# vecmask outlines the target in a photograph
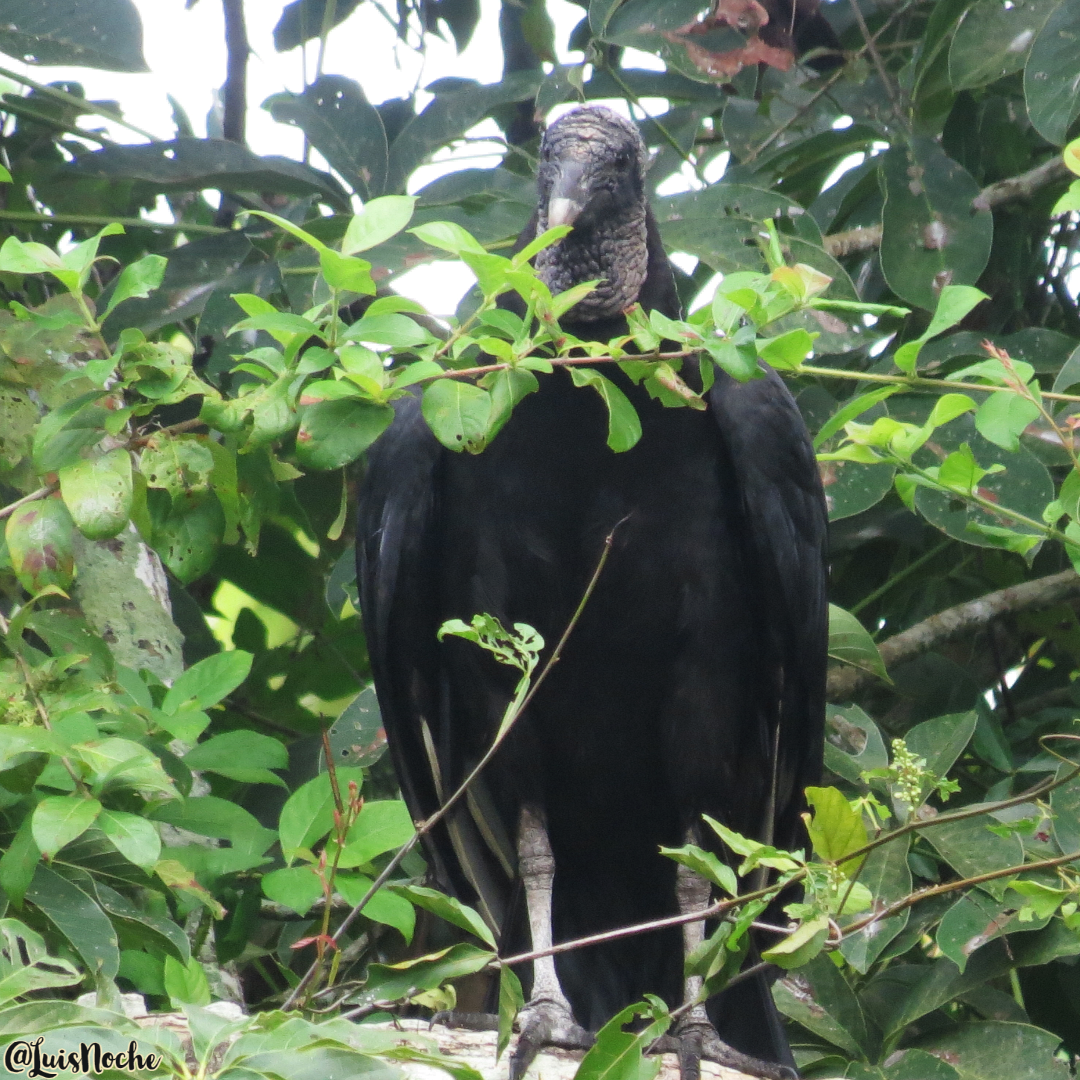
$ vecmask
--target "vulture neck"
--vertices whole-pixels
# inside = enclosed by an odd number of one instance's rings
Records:
[[[540,277],[555,295],[583,282],[600,279],[596,289],[567,313],[566,320],[572,323],[598,322],[619,316],[624,309],[637,301],[648,272],[647,207],[642,203],[598,221],[579,225],[566,237],[537,255],[535,262]],[[542,205],[538,213],[537,235],[548,229],[547,208]]]

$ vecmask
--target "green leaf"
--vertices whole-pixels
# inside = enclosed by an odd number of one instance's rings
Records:
[[[975,425],[980,434],[993,443],[1012,453],[1019,451],[1019,438],[1029,424],[1040,416],[1039,406],[1035,402],[1010,391],[1002,390],[990,394],[979,408],[975,416]]]
[[[829,638],[828,655],[832,658],[867,671],[886,681],[890,680],[876,645],[870,635],[854,615],[835,605],[829,604]]]
[[[407,943],[411,943],[416,919],[414,907],[408,900],[385,887],[379,889],[364,906],[363,913],[367,918],[399,930]],[[373,883],[372,879],[364,875],[345,872],[335,875],[335,889],[349,903],[355,906],[367,895]]]
[[[1024,72],[1024,91],[1029,119],[1037,131],[1049,142],[1058,145],[1065,144],[1070,129],[1080,113],[1080,96],[1076,82],[1076,50],[1080,35],[1080,9],[1073,2],[1063,2],[1053,10],[1035,37]]]
[[[917,137],[886,152],[881,163],[886,199],[882,214],[881,266],[887,282],[897,295],[930,311],[937,307],[937,292],[950,285],[974,285],[988,261],[993,232],[992,216],[988,209],[972,209],[981,188],[968,172],[949,158],[934,140]]]
[[[371,264],[365,260],[355,257],[342,255],[330,249],[323,249],[320,253],[320,266],[324,279],[332,289],[351,291],[366,295],[374,295],[376,287],[370,273]]]
[[[211,1002],[210,989],[202,966],[194,956],[184,965],[172,956],[166,956],[164,960],[164,970],[163,979],[165,989],[174,1007],[184,1004],[207,1005]]]
[[[405,802],[396,800],[365,802],[362,812],[349,831],[346,844],[342,850],[338,865],[344,869],[363,865],[384,852],[396,849],[411,839],[415,830]],[[328,844],[328,854],[330,848],[337,845]]]
[[[225,520],[219,499],[212,493],[194,502],[175,503],[162,492],[150,491],[147,505],[150,515],[152,546],[161,557],[165,565],[182,584],[186,585],[208,572],[217,556],[225,530]]]
[[[1056,1056],[1061,1037],[1028,1024],[990,1020],[964,1023],[924,1036],[918,1040],[920,1047],[953,1064],[961,1080],[1067,1080],[1070,1074],[1067,1063]]]
[[[848,877],[858,871],[864,859],[844,863],[845,856],[868,843],[868,837],[862,814],[852,809],[847,799],[837,788],[807,787],[806,798],[814,812],[812,820],[807,823],[807,830],[815,851],[823,860],[839,864]]]
[[[666,1032],[671,1023],[667,1008],[659,998],[649,994],[644,1002],[634,1004],[620,1011],[597,1032],[595,1044],[585,1053],[574,1080],[654,1080],[662,1064],[658,1057],[646,1057],[644,1051],[652,1041]],[[637,1024],[638,1031],[629,1032],[624,1030],[625,1026],[640,1017],[647,1021]]]
[[[829,933],[829,918],[823,915],[803,923],[798,929],[775,945],[761,952],[762,959],[786,970],[802,967],[821,952]]]
[[[123,856],[131,862],[149,872],[160,857],[161,849],[160,835],[154,825],[144,817],[123,811],[103,809],[97,819],[97,825]]]
[[[288,768],[288,750],[278,739],[249,730],[234,730],[213,737],[199,744],[184,755],[184,763],[194,771],[210,771],[242,783],[266,783],[285,786],[282,780],[268,770]]]
[[[477,386],[460,380],[445,379],[432,382],[423,390],[422,413],[433,433],[443,445],[454,451],[468,450],[475,451],[483,447],[491,413],[491,398],[488,392]]]
[[[367,988],[375,993],[378,999],[396,1000],[412,993],[435,989],[445,982],[483,969],[497,955],[488,949],[482,949],[467,943],[460,943],[441,951],[391,965],[369,964]]]
[[[278,827],[282,852],[289,864],[299,849],[309,849],[330,832],[334,823],[334,802],[329,773],[321,773],[297,789],[288,799],[281,811]],[[362,768],[339,768],[336,772],[343,799],[347,798],[346,792],[350,781],[354,781],[362,789],[364,774]]]
[[[403,230],[412,217],[416,201],[416,196],[388,195],[369,201],[350,221],[342,242],[342,253],[349,255],[375,247]]]
[[[323,888],[314,866],[304,865],[283,868],[264,875],[261,880],[262,889],[266,896],[301,915],[305,915],[323,894]]]
[[[91,974],[107,979],[115,978],[119,966],[119,951],[116,933],[108,917],[99,905],[85,892],[45,865],[39,864],[25,895],[67,940],[82,959]]]
[[[68,986],[81,981],[82,975],[68,960],[49,955],[42,937],[15,919],[0,919],[0,1006],[30,992],[58,986]]]
[[[96,458],[81,460],[59,471],[58,475],[62,496],[74,521],[84,536],[92,540],[106,539],[117,535],[128,523],[134,494],[130,453],[122,448],[116,448]]]
[[[57,498],[45,498],[20,507],[8,517],[5,529],[5,537],[12,568],[21,585],[29,592],[35,595],[50,587],[62,590],[68,589],[74,579],[74,523],[64,503]]]
[[[1029,54],[1031,43],[1055,5],[1055,0],[1027,0],[1007,6],[996,0],[979,0],[965,14],[955,32],[949,51],[949,76],[952,87],[956,91],[984,86],[1023,68]]]
[[[152,819],[205,836],[228,840],[232,847],[241,851],[261,855],[278,838],[273,830],[264,828],[252,814],[234,802],[214,796],[208,795],[167,802],[156,807],[151,812]]]
[[[45,414],[35,429],[32,452],[35,471],[40,475],[55,471],[78,460],[80,451],[99,442],[105,435],[104,423],[110,412],[97,404],[104,391],[95,390],[80,396]]]
[[[332,167],[364,198],[384,190],[387,162],[387,138],[378,110],[368,102],[359,83],[338,75],[321,75],[300,94],[277,93],[262,103],[276,121],[299,127]],[[339,0],[336,9],[338,21],[356,5],[356,0]],[[317,37],[323,21],[317,14],[309,26]],[[289,4],[282,15],[282,22],[299,9],[297,4]],[[365,248],[346,244],[342,248],[346,255]],[[282,26],[280,22],[275,31],[275,42]]]
[[[123,301],[134,297],[145,298],[162,284],[168,259],[158,254],[147,254],[121,271],[106,307],[99,320],[102,321]]]
[[[486,254],[486,249],[466,230],[458,224],[447,221],[426,222],[407,230],[425,243],[458,256],[464,253]]]
[[[325,470],[338,468],[355,460],[382,434],[393,420],[393,410],[389,406],[373,404],[350,398],[326,400],[303,406],[300,411],[300,424],[296,439],[296,456],[299,463],[308,469]]]
[[[1001,936],[1014,920],[1018,905],[1014,899],[996,901],[979,889],[972,889],[957,900],[941,920],[935,936],[936,944],[943,954],[956,964],[960,972],[964,972],[970,955],[987,943]]]
[[[394,892],[409,899],[415,905],[474,935],[493,948],[497,947],[494,935],[477,912],[454,898],[432,889],[413,885],[401,885],[392,887]]]
[[[33,836],[35,843],[46,859],[50,860],[63,847],[81,835],[92,825],[103,808],[98,800],[71,796],[54,796],[42,799],[33,811]]]
[[[990,821],[982,817],[972,817],[928,827],[921,832],[947,863],[963,877],[972,877],[1023,863],[1024,859],[1023,847],[1019,838],[1014,835],[1003,837],[994,833],[987,827]],[[996,898],[1002,896],[1007,885],[1007,879],[999,879],[980,886]],[[979,804],[972,804],[964,810],[976,808]]]
[[[0,858],[0,886],[12,903],[21,908],[24,896],[33,879],[37,867],[41,860],[41,853],[34,841],[32,829],[32,814],[26,814],[12,839],[7,849]]]
[[[966,285],[946,285],[941,291],[932,319],[924,333],[917,338],[907,342],[898,348],[893,358],[897,366],[907,374],[912,375],[916,372],[918,357],[923,345],[931,339],[960,322],[977,304],[989,298],[980,290]]]
[[[518,1014],[524,1006],[524,997],[520,980],[509,966],[504,965],[500,970],[499,1002],[498,1013],[499,1022],[496,1060],[497,1062],[509,1044],[514,1022]]]
[[[773,996],[780,1011],[814,1033],[856,1058],[872,1057],[877,1048],[870,1036],[859,1000],[841,971],[828,956],[818,955],[796,974],[780,980],[774,987]]]
[[[945,777],[967,746],[976,730],[978,715],[974,710],[965,713],[951,714],[925,721],[911,728],[903,738],[909,751],[925,760],[927,769],[937,777]],[[929,788],[923,793],[924,797],[929,793]]]
[[[873,910],[881,911],[889,904],[905,897],[911,892],[912,876],[908,861],[910,837],[904,836],[883,845],[870,852],[862,866],[859,879],[873,894]],[[848,962],[858,973],[865,974],[885,949],[907,926],[910,916],[910,908],[899,914],[870,924],[860,932],[844,939],[840,950]]]
[[[119,72],[149,72],[142,51],[142,26],[137,12],[130,6],[117,0],[85,0],[73,8],[58,8],[50,4],[25,5],[16,0],[5,0],[0,6],[0,50],[11,56],[21,58],[36,64],[81,66]]]
[[[757,348],[760,357],[776,369],[796,371],[812,352],[814,339],[812,335],[805,330],[800,328],[774,338],[758,339]]]
[[[688,845],[677,849],[661,847],[660,853],[691,869],[695,872],[721,888],[731,896],[738,896],[738,886],[736,876],[732,868],[721,862],[714,854],[692,845]]]
[[[215,654],[200,661],[185,671],[167,692],[161,704],[162,711],[173,714],[185,703],[194,702],[201,710],[217,704],[247,679],[253,658],[251,654],[238,649]]]
[[[617,454],[629,450],[640,440],[642,432],[640,420],[634,407],[622,391],[604,376],[594,369],[582,367],[571,367],[569,372],[575,386],[591,386],[598,392],[608,411],[608,431],[607,446]]]

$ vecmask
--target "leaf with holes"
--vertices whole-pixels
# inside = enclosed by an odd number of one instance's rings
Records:
[[[881,165],[886,199],[882,214],[881,268],[889,285],[899,297],[929,310],[935,310],[939,293],[947,285],[974,285],[987,264],[993,233],[992,215],[988,209],[974,210],[973,202],[982,190],[972,176],[961,166],[949,158],[935,141],[916,137],[909,142],[896,145],[883,156]]]
[[[272,95],[263,104],[276,121],[300,128],[314,147],[363,199],[382,193],[386,176],[387,160],[387,139],[378,110],[368,102],[363,90],[356,81],[337,75],[323,75],[299,94],[285,92]],[[358,247],[346,248],[346,255],[364,248]]]

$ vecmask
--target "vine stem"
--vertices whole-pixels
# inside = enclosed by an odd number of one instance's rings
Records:
[[[517,720],[528,706],[538,690],[559,660],[570,636],[579,621],[595,589],[611,551],[616,531],[626,521],[625,517],[614,526],[605,539],[600,557],[578,604],[559,640],[536,680],[519,704],[515,704],[500,725],[499,732],[484,755],[451,796],[431,815],[418,825],[411,839],[397,852],[357,904],[351,909],[333,935],[333,941],[338,942],[368,903],[425,835],[441,822],[466,793],[472,783],[491,760]],[[294,1009],[321,971],[322,961],[317,957],[283,1004],[282,1010]]]
[[[1013,387],[976,384],[953,380],[933,379],[920,376],[889,375],[880,373],[860,372],[809,365],[801,365],[791,374],[798,375],[804,374],[823,377],[872,382],[901,386],[957,389],[965,391],[996,392],[1002,390],[1016,394],[1021,393]],[[1042,397],[1054,400],[1073,402],[1080,402],[1080,396],[1041,390]]]

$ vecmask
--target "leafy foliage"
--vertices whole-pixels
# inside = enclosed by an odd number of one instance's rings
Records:
[[[744,382],[766,361],[789,379],[818,446],[833,522],[832,656],[862,680],[828,711],[827,776],[809,791],[805,850],[785,852],[712,823],[708,843],[665,852],[717,886],[707,939],[688,961],[710,995],[739,974],[755,920],[784,917],[760,948],[784,974],[774,988],[805,1076],[937,1080],[1064,1075],[1080,1029],[1080,783],[1074,767],[1080,639],[1071,595],[956,627],[947,614],[957,603],[1080,567],[1080,461],[1075,444],[1080,334],[1075,282],[1080,159],[1073,0],[823,5],[833,38],[804,57],[700,5],[596,0],[573,35],[583,60],[542,69],[553,42],[541,3],[516,22],[535,58],[490,87],[459,79],[433,84],[430,102],[371,103],[358,83],[335,73],[265,103],[275,119],[303,130],[318,164],[256,155],[237,142],[198,138],[179,119],[175,136],[121,146],[90,130],[87,118],[120,115],[72,83],[48,85],[7,72],[25,91],[4,93],[0,282],[0,485],[6,529],[0,555],[0,889],[0,1041],[40,1034],[59,1047],[87,1029],[124,1050],[135,1027],[112,1008],[118,988],[188,1012],[197,1055],[223,1073],[293,1076],[382,1071],[425,1051],[339,1018],[316,1024],[279,1007],[314,1002],[360,1016],[454,1005],[454,979],[499,967],[500,1048],[506,1047],[522,987],[481,915],[426,886],[416,831],[389,772],[351,581],[351,498],[363,453],[389,427],[396,399],[418,393],[432,433],[453,452],[481,453],[542,378],[565,378],[606,403],[612,452],[632,448],[642,427],[618,380],[629,377],[668,407],[699,408],[718,370]],[[518,121],[568,100],[626,100],[655,156],[648,178],[664,243],[697,261],[678,281],[687,306],[718,273],[723,276],[682,321],[631,309],[629,335],[604,343],[571,340],[558,323],[591,286],[552,296],[528,262],[565,229],[506,255],[532,209],[535,129]],[[127,0],[63,3],[0,3],[0,48],[28,62],[143,71],[139,19]],[[500,732],[508,730],[551,654],[533,630],[465,611],[442,631],[469,639],[521,673]],[[666,1004],[652,998],[611,1021],[582,1065],[582,1075],[651,1076],[644,1048],[671,1023]],[[454,319],[438,321],[392,289],[404,269],[434,259],[461,259],[478,281]],[[491,117],[512,146],[497,169],[460,169],[405,195],[414,171]],[[329,33],[359,5],[298,1],[284,6],[275,39],[282,51]],[[398,5],[402,34],[447,28],[460,48],[477,26],[474,0]],[[232,1026],[202,1008],[233,986],[256,1014]],[[182,1049],[165,1030],[153,1035],[168,1072],[185,1076]],[[634,68],[627,46],[659,55],[667,70]],[[168,225],[142,215],[162,198],[174,216]],[[510,292],[525,304],[525,319],[496,306]],[[99,1010],[68,1000],[95,989]],[[639,100],[667,102],[646,119]]]

